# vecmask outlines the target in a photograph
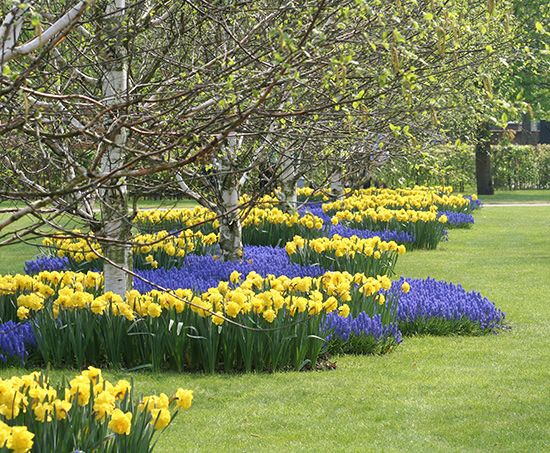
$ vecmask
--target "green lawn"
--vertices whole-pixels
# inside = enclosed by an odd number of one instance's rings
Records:
[[[134,374],[135,386],[142,392],[173,392],[179,385],[195,390],[195,404],[191,410],[180,415],[159,441],[157,451],[369,451],[378,450],[441,451],[549,451],[550,444],[550,207],[515,207],[483,210],[476,213],[476,224],[472,230],[451,230],[450,240],[435,251],[416,251],[401,258],[397,272],[411,276],[429,276],[463,283],[466,288],[479,290],[505,311],[512,331],[481,337],[407,337],[395,352],[379,357],[340,357],[335,371],[240,375]],[[5,376],[22,371],[9,368],[0,373]],[[113,377],[128,376],[116,372]],[[0,263],[5,267],[3,254]]]
[[[24,262],[31,259],[40,253],[37,247],[24,243],[18,243],[13,245],[0,247],[0,274],[23,272]],[[32,222],[27,218],[22,218],[13,225],[13,229],[20,229],[30,225]],[[9,214],[0,213],[0,221],[6,219]],[[37,244],[37,239],[32,242]]]
[[[480,196],[479,198],[485,203],[493,203],[497,204],[502,203],[550,203],[550,190],[518,190],[516,191],[497,191],[493,196]]]
[[[138,204],[140,208],[148,209],[155,208],[159,209],[180,208],[185,208],[197,206],[197,202],[193,200],[187,200],[183,199],[179,200],[171,199],[166,199],[162,200],[139,200]]]
[[[40,253],[36,246],[22,243],[16,245],[7,247],[0,247],[0,274],[23,272],[24,262],[33,258]],[[198,205],[195,201],[189,200],[139,200],[139,208],[148,209],[158,208],[163,209],[191,207]],[[29,218],[22,218],[12,228],[21,229],[31,224]],[[4,202],[4,206],[0,201],[0,208],[13,208],[13,203]],[[11,214],[0,212],[0,222]],[[32,243],[35,244],[40,242],[40,240],[33,240]]]

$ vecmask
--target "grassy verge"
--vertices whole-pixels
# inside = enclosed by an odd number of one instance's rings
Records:
[[[485,203],[493,203],[497,204],[502,203],[550,203],[550,190],[518,190],[516,191],[497,191],[493,196],[480,196],[479,198]]]
[[[178,385],[195,389],[195,404],[191,411],[180,415],[160,440],[156,451],[165,452],[194,451],[282,451],[445,450],[544,451],[550,449],[550,312],[548,276],[550,272],[550,207],[484,209],[476,213],[476,224],[472,230],[450,231],[450,240],[435,251],[416,251],[402,257],[397,270],[400,274],[417,277],[429,276],[462,283],[466,288],[479,290],[506,312],[512,331],[481,337],[408,337],[395,352],[381,357],[340,357],[335,371],[217,376],[142,373],[133,375],[138,391],[171,393]],[[21,372],[16,369],[1,370],[2,377]],[[54,373],[56,377],[72,374],[66,371]],[[109,374],[116,377],[127,376],[122,373]]]

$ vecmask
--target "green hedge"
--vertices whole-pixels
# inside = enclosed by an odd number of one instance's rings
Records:
[[[509,190],[526,189],[541,189],[550,187],[550,145],[541,145],[535,146],[503,145],[503,146],[492,146],[492,156],[494,185],[496,189],[505,189]]]
[[[412,154],[402,159],[396,159],[381,167],[378,171],[377,179],[391,187],[422,185],[449,185],[461,192],[475,188],[475,152],[473,146],[462,144],[436,146],[424,152]],[[494,145],[492,149],[492,163],[494,186],[497,190],[540,189],[550,188],[550,145],[531,146],[527,145]]]

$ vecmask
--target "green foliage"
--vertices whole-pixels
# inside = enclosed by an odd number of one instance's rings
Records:
[[[73,312],[62,309],[56,318],[48,308],[37,313],[33,323],[41,361],[57,368],[68,367],[81,368],[88,365],[142,369],[216,372],[289,369],[299,370],[316,364],[323,345],[323,338],[319,337],[321,316],[310,316],[307,312],[297,313],[292,317],[285,311],[280,311],[272,325],[257,315],[238,316],[237,322],[247,325],[248,329],[228,323],[217,326],[210,317],[203,318],[189,309],[179,313],[163,313],[158,318],[146,317],[132,321],[107,313],[103,317],[84,310]],[[272,329],[266,332],[256,332],[255,328]]]
[[[377,178],[390,187],[411,187],[415,185],[439,185],[452,186],[456,191],[463,192],[475,183],[475,162],[472,146],[459,143],[446,145],[439,145],[422,152],[414,152],[401,159],[395,159],[379,168]]]
[[[475,186],[475,155],[473,146],[462,144],[442,145],[421,153],[411,153],[406,158],[393,160],[379,168],[377,178],[389,186],[396,187],[408,187],[416,185],[449,185],[454,187],[457,191],[464,192]],[[550,145],[526,146],[508,144],[492,146],[492,167],[494,186],[497,190],[540,189],[550,188]]]
[[[506,189],[510,190],[519,189],[535,189],[550,188],[550,145],[531,146],[503,145],[501,146],[492,146],[492,158],[494,186],[498,189]]]
[[[513,11],[516,24],[518,39],[518,49],[523,53],[522,58],[517,58],[512,62],[513,71],[509,80],[511,92],[517,92],[516,96],[529,104],[528,111],[543,118],[550,113],[550,30],[547,24],[550,16],[550,3],[545,0],[513,0]]]

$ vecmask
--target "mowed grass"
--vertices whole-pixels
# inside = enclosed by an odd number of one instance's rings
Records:
[[[479,198],[485,203],[492,203],[496,204],[507,203],[550,203],[550,190],[546,189],[539,190],[527,190],[505,191],[497,191],[493,196],[480,196]]]
[[[398,273],[415,277],[429,276],[462,283],[467,289],[479,290],[507,313],[511,331],[480,337],[407,337],[395,352],[379,357],[339,357],[335,371],[239,375],[201,375],[166,373],[131,374],[139,392],[173,392],[179,385],[195,390],[195,404],[189,412],[181,413],[160,439],[156,451],[163,452],[196,451],[370,451],[377,450],[442,451],[541,451],[550,450],[550,262],[550,207],[514,207],[494,209],[488,208],[476,213],[476,225],[470,230],[452,230],[450,240],[435,251],[415,251],[400,258]],[[0,372],[4,376],[24,372],[17,368]],[[52,372],[55,377],[70,376],[72,371]],[[127,373],[107,373],[112,378],[129,377]]]
[[[35,239],[27,241],[4,247],[0,247],[0,274],[23,272],[24,266],[24,262],[32,259],[41,253],[36,244],[40,244],[40,239]],[[189,200],[173,200],[168,199],[164,200],[139,200],[139,209],[158,209],[191,208],[198,205],[195,201]],[[29,226],[33,223],[30,218],[22,218],[7,229],[10,231],[18,230]],[[0,202],[0,207],[13,208],[15,203]],[[0,212],[0,221],[4,220],[11,214],[4,212]]]

